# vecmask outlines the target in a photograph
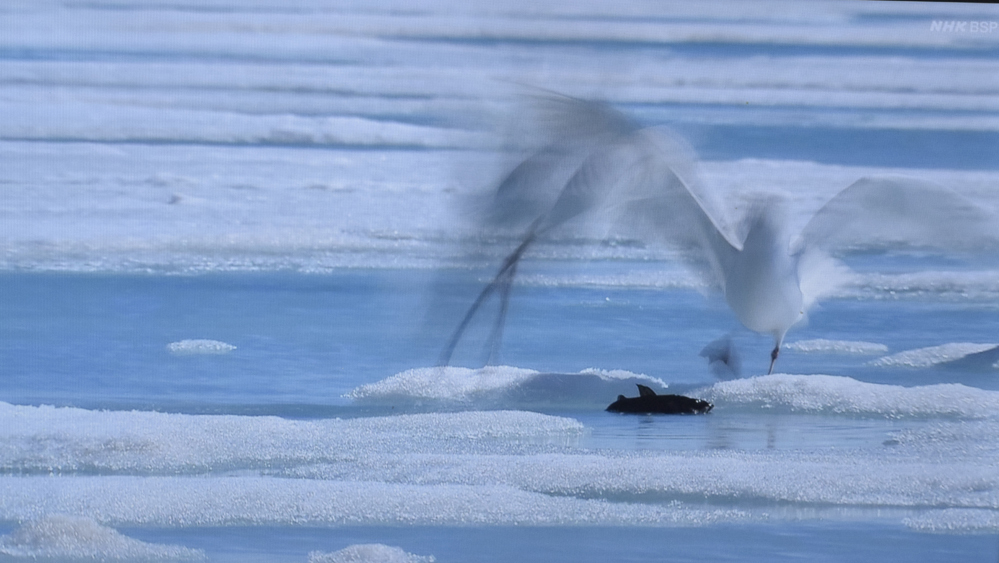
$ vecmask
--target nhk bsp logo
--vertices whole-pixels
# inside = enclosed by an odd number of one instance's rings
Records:
[[[999,30],[999,21],[972,21],[950,20],[932,20],[930,27],[930,31],[941,32],[964,33],[990,33]]]

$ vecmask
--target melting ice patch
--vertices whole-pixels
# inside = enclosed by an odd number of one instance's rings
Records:
[[[945,509],[904,519],[904,524],[909,527],[921,531],[939,533],[994,533],[999,531],[999,511],[975,509]]]
[[[577,448],[571,438],[586,430],[576,420],[518,411],[435,413],[340,420],[288,420],[272,417],[188,415],[0,405],[0,521],[34,521],[58,513],[90,518],[105,525],[199,526],[296,525],[364,525],[699,526],[750,519],[807,518],[863,509],[901,511],[899,519],[939,509],[999,510],[999,451],[992,445],[998,419],[930,421],[931,428],[897,433],[892,444],[877,442],[866,448],[673,451],[624,451]],[[720,383],[709,389],[730,413],[755,400],[805,405],[805,412],[925,412],[921,402],[935,394],[954,407],[956,386],[904,389],[820,376],[772,376],[748,382],[748,392],[736,382]],[[965,418],[996,408],[997,393],[966,389]],[[696,419],[724,435],[729,420],[713,415]],[[886,395],[888,407],[866,404],[857,394]]]
[[[518,283],[531,286],[550,287],[624,288],[635,289],[693,289],[704,290],[710,285],[687,270],[677,270],[673,264],[664,261],[656,271],[638,271],[608,274],[544,275],[540,274],[526,275],[518,279]]]
[[[776,374],[717,383],[702,393],[702,398],[715,403],[717,407],[747,407],[807,413],[824,413],[893,418],[953,417],[972,419],[995,417],[999,411],[999,392],[983,390],[958,384],[942,384],[914,387],[906,387],[868,383],[841,376]]]
[[[24,477],[0,476],[0,516],[4,519],[34,518],[44,510],[94,515],[104,521],[121,524],[168,526],[325,525],[420,525],[443,526],[482,525],[609,525],[700,525],[745,518],[745,513],[736,509],[687,507],[679,504],[614,503],[600,498],[584,498],[531,491],[508,485],[407,482],[405,472],[392,478],[383,472],[377,476],[345,480],[251,476],[165,477],[102,476],[98,477]],[[510,459],[479,455],[468,458],[454,456],[425,459],[420,456],[401,457],[407,468],[426,470],[445,469],[455,461],[468,476],[499,461],[501,471]],[[368,470],[393,470],[390,459],[379,458],[379,463]],[[571,465],[559,464],[559,472],[571,472]]]
[[[101,525],[89,518],[77,516],[52,515],[22,525],[7,535],[0,537],[0,554],[17,559],[75,561],[79,560],[124,561],[176,561],[205,560],[205,554],[201,551],[178,546],[147,543],[125,536],[113,529]]]
[[[522,408],[543,405],[606,405],[608,398],[623,394],[634,394],[637,384],[642,384],[660,391],[668,386],[662,380],[648,376],[619,370],[610,371],[590,369],[577,373],[545,373],[532,370],[505,366],[491,366],[478,369],[451,367],[417,368],[400,373],[378,382],[359,386],[345,396],[359,403],[371,404],[434,405],[475,406],[481,408]]]
[[[236,349],[236,346],[220,341],[205,339],[188,339],[170,343],[166,348],[172,353],[178,355],[216,355],[228,353]]]
[[[962,367],[994,368],[999,367],[999,344],[991,343],[948,343],[948,344],[911,350],[902,352],[874,360],[871,365],[883,367],[900,367],[923,368],[946,364]]]
[[[197,474],[240,469],[259,469],[317,463],[371,449],[386,455],[418,452],[472,451],[486,447],[515,448],[516,443],[564,443],[579,435],[584,427],[576,420],[527,412],[488,412],[434,413],[340,420],[301,421],[270,417],[188,415],[151,412],[107,412],[70,408],[16,406],[0,402],[0,471],[19,474],[85,473],[144,474]]]
[[[311,552],[308,559],[308,563],[433,563],[437,560],[432,556],[421,556],[408,553],[401,548],[378,544],[356,544],[332,553]]]
[[[785,344],[784,348],[798,352],[805,353],[839,354],[860,355],[868,355],[883,354],[888,352],[888,347],[884,344],[860,341],[850,341],[819,339],[802,340]]]
[[[987,268],[977,271],[962,270],[946,271],[928,270],[913,272],[892,274],[876,273],[853,273],[849,282],[837,288],[831,295],[842,298],[867,298],[892,300],[909,299],[927,299],[951,301],[993,301],[999,291],[999,276],[995,269]]]
[[[139,108],[128,105],[69,103],[62,105],[64,119],[46,119],[43,107],[30,102],[26,104],[4,104],[5,108],[16,112],[4,126],[4,133],[26,139],[62,138],[82,141],[111,142],[178,142],[221,144],[284,144],[336,146],[451,148],[488,145],[487,138],[473,132],[422,126],[351,116],[318,117],[283,115],[249,115],[226,112],[209,112],[176,108]],[[118,116],[116,120],[101,117],[101,113]],[[81,115],[89,115],[84,120],[72,119]]]

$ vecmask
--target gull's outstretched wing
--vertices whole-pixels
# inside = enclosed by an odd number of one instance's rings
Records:
[[[963,252],[999,249],[999,218],[957,193],[932,182],[899,176],[864,177],[842,191],[819,210],[802,231],[797,247],[801,249],[818,248],[833,254],[851,250],[902,249],[935,249],[944,251]]]
[[[529,110],[522,110],[531,123],[520,128],[518,138],[510,140],[514,144],[525,144],[533,147],[529,155],[519,162],[499,183],[485,209],[485,222],[493,227],[524,228],[553,211],[559,198],[566,190],[566,186],[587,160],[601,153],[601,147],[638,129],[624,116],[599,103],[586,101],[555,94],[534,97]]]
[[[495,294],[499,301],[499,308],[487,346],[490,350],[490,362],[495,359],[502,336],[511,288],[521,259],[540,234],[553,230],[567,221],[592,209],[599,198],[600,183],[591,176],[596,172],[605,170],[606,155],[603,148],[617,138],[627,135],[637,128],[624,117],[600,104],[552,94],[535,99],[532,139],[526,139],[537,148],[508,173],[498,185],[484,212],[482,224],[495,228],[527,228],[521,242],[504,260],[498,272],[476,298],[450,337],[439,359],[440,366],[448,364],[465,331],[483,305]]]
[[[738,247],[720,219],[705,203],[705,199],[691,188],[692,152],[678,139],[664,131],[640,129],[608,105],[559,96],[541,98],[538,125],[543,142],[540,149],[521,162],[499,184],[486,215],[491,225],[507,227],[527,226],[521,242],[505,259],[493,280],[479,294],[449,340],[439,363],[447,364],[468,325],[486,301],[495,293],[501,302],[489,344],[494,352],[501,336],[511,287],[521,258],[538,238],[572,221],[573,227],[605,234],[609,230],[618,230],[680,248],[692,263],[700,265],[713,283],[724,286],[724,265]]]
[[[544,150],[534,156],[549,163],[544,170],[564,169],[567,163],[573,171],[557,189],[558,193],[545,217],[538,226],[541,231],[550,230],[576,217],[586,215],[586,225],[601,232],[611,229],[637,234],[644,240],[656,239],[690,249],[705,242],[700,231],[720,236],[728,246],[739,247],[724,217],[697,182],[694,166],[696,159],[692,149],[680,138],[664,128],[643,129],[605,103],[586,101],[565,96],[551,95],[535,99],[538,117],[537,124],[548,142]],[[515,169],[496,194],[520,190],[508,190],[515,175],[518,185],[537,190],[542,182],[520,182],[524,175]],[[531,158],[521,164],[527,168],[538,168]],[[561,158],[551,159],[557,153]]]
[[[999,250],[999,219],[960,194],[932,182],[901,176],[863,177],[842,191],[824,205],[807,224],[794,244],[794,252],[799,255],[798,273],[806,310],[817,300],[850,282],[853,275],[842,263],[832,257],[853,251],[910,250],[945,252],[993,252]]]
[[[615,165],[614,180],[603,209],[613,215],[611,222],[621,231],[633,234],[643,241],[664,244],[680,251],[683,258],[711,284],[724,289],[726,271],[732,258],[742,247],[741,241],[737,240],[727,220],[696,182],[692,152],[680,139],[664,129],[646,129],[634,132],[611,151]]]

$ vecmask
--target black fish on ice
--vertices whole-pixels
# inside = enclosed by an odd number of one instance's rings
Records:
[[[616,401],[607,407],[606,411],[639,414],[704,414],[709,412],[714,406],[709,402],[680,395],[658,395],[650,387],[638,384],[640,396],[630,398],[620,395]]]

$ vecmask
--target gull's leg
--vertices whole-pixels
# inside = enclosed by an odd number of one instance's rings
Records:
[[[772,351],[771,354],[771,360],[770,367],[768,371],[768,375],[772,374],[773,368],[776,361],[778,357],[780,349],[780,344],[778,343]]]

